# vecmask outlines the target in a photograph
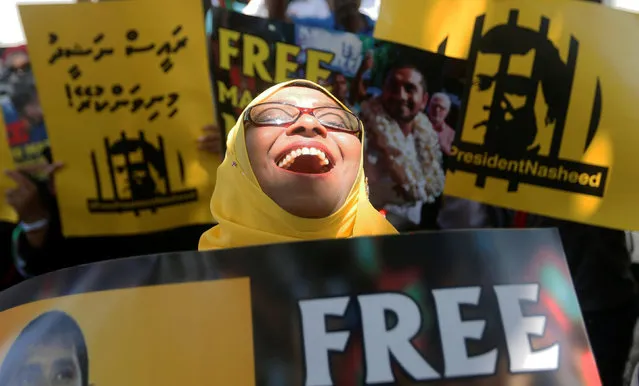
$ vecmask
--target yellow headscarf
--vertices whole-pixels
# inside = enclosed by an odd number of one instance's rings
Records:
[[[199,241],[199,250],[205,250],[316,239],[345,238],[358,236],[396,234],[397,230],[369,203],[363,167],[363,145],[360,161],[360,169],[354,184],[343,206],[336,212],[326,218],[312,219],[297,217],[285,211],[262,191],[251,167],[246,147],[244,121],[246,108],[228,135],[226,157],[218,169],[216,183],[210,206],[213,217],[218,224],[204,233]],[[263,101],[281,89],[291,86],[307,86],[320,89],[333,99],[343,108],[348,110],[341,102],[325,89],[312,82],[305,80],[295,80],[276,85],[263,92],[251,102],[247,108]]]

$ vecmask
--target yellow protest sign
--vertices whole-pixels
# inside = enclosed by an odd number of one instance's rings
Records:
[[[382,37],[468,59],[473,81],[464,98],[463,121],[458,128],[448,163],[450,170],[447,174],[445,193],[487,203],[575,221],[622,229],[639,229],[639,209],[635,203],[636,191],[633,181],[639,180],[639,170],[634,166],[639,134],[634,129],[639,123],[639,114],[634,102],[639,94],[639,81],[635,75],[639,59],[639,49],[625,43],[628,36],[639,34],[639,16],[584,2],[568,1],[420,1],[402,2],[402,7],[385,1],[383,15],[402,21],[402,29],[392,32],[385,21],[377,32]],[[443,14],[444,2],[449,9],[464,10]]]
[[[0,221],[15,222],[17,221],[17,215],[11,206],[9,206],[4,197],[4,192],[9,189],[15,188],[16,184],[4,173],[5,170],[13,168],[13,161],[7,139],[7,133],[4,121],[2,110],[0,110],[0,192],[2,195],[0,198]]]
[[[248,277],[227,280],[155,286],[80,294],[30,303],[2,313],[3,327],[0,331],[0,381],[4,384],[20,384],[25,382],[27,369],[35,368],[38,373],[46,374],[46,381],[59,379],[55,376],[64,376],[64,384],[81,385],[119,385],[123,384],[169,386],[182,384],[195,385],[235,385],[250,386],[255,384],[250,289]],[[58,367],[52,363],[65,363]]]
[[[171,0],[155,1],[152,8],[145,2],[108,2],[62,5],[21,5],[20,10],[49,134],[54,160],[65,162],[66,168],[57,176],[56,183],[64,235],[73,236],[149,232],[186,225],[212,222],[208,207],[219,156],[197,151],[196,142],[204,126],[213,122],[214,114],[209,77],[201,1],[182,1],[178,8]]]
[[[401,2],[395,1],[381,1],[379,17],[376,23],[374,33],[375,38],[399,43],[433,52],[445,54],[450,57],[461,58],[466,58],[475,18],[486,11],[492,3],[487,0],[402,0]]]

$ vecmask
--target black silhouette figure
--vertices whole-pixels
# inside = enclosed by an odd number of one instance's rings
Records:
[[[471,124],[473,129],[486,127],[482,145],[461,142],[464,124],[459,126],[456,145],[460,150],[493,155],[515,161],[523,160],[542,161],[546,164],[569,165],[574,170],[595,167],[559,158],[568,108],[571,95],[579,47],[579,43],[574,37],[570,38],[567,60],[563,61],[557,47],[548,39],[549,19],[541,16],[538,30],[517,25],[519,10],[511,10],[506,24],[496,26],[482,34],[485,18],[485,14],[476,19],[469,55],[469,63],[477,63],[478,55],[499,55],[499,66],[497,72],[492,74],[476,73],[473,85],[479,92],[493,90],[491,103],[482,107],[488,114],[488,119]],[[477,174],[475,186],[484,187],[487,176],[509,180],[508,191],[517,191],[519,182],[524,182],[559,189],[573,190],[578,189],[551,181],[501,170],[468,170]],[[601,110],[601,89],[598,78],[584,152],[588,148],[598,127]],[[532,54],[532,68],[529,77],[508,73],[511,57],[524,56]],[[539,154],[540,146],[536,141],[541,121],[547,126],[553,124],[553,132],[548,154]],[[539,101],[538,90],[542,93],[547,109],[546,117],[539,117],[535,111],[535,104]],[[453,161],[450,170],[469,168]],[[471,86],[466,90],[465,101],[472,98]],[[439,52],[445,52],[447,39],[439,46]],[[604,191],[598,191],[591,194],[601,195]],[[514,99],[524,103],[513,104]],[[471,68],[471,74],[475,74],[475,68]],[[467,103],[463,108],[466,116]]]
[[[123,138],[111,145],[108,150],[111,157],[118,155],[122,155],[126,161],[126,165],[119,166],[115,167],[115,172],[127,174],[132,200],[142,200],[152,198],[161,193],[157,189],[158,187],[151,173],[151,167],[157,171],[158,177],[166,183],[167,190],[170,190],[163,150],[163,144],[160,137],[160,147],[156,149],[150,143],[145,140],[141,132],[139,139],[131,139]],[[131,160],[130,154],[140,153],[141,157],[136,160]]]
[[[106,137],[104,144],[113,195],[113,199],[104,199],[96,154],[92,151],[92,159],[98,196],[97,200],[89,200],[89,212],[118,212],[133,211],[137,216],[141,210],[148,210],[155,213],[159,207],[184,203],[197,200],[197,189],[174,191],[171,186],[166,162],[163,138],[158,136],[158,147],[147,141],[141,130],[138,138],[128,138],[122,131],[120,139],[111,144]],[[183,160],[178,151],[177,159],[181,184],[185,181]],[[115,159],[124,161],[119,163]]]
[[[573,38],[571,42],[568,64],[563,62],[558,50],[546,36],[549,23],[548,19],[542,18],[540,30],[536,31],[513,24],[501,25],[490,30],[479,40],[478,51],[482,54],[497,54],[502,57],[498,73],[493,76],[478,74],[477,85],[482,92],[494,85],[495,89],[491,105],[483,108],[491,113],[488,120],[478,123],[472,127],[486,126],[484,144],[487,150],[509,158],[524,158],[527,154],[538,154],[539,146],[532,147],[538,132],[537,121],[534,108],[537,97],[537,91],[540,84],[548,109],[545,119],[546,124],[560,124],[552,141],[560,145],[562,132],[569,101],[578,47],[577,41]],[[531,78],[509,74],[507,70],[508,63],[512,55],[525,55],[535,49]],[[520,108],[513,107],[508,98],[508,94],[524,97],[526,102]]]

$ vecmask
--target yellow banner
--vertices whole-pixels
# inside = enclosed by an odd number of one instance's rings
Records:
[[[249,386],[255,384],[250,288],[248,277],[226,280],[96,292],[35,302],[3,312],[0,333],[0,383],[4,385],[41,384],[95,385],[147,385],[164,386],[187,385],[228,385]]]
[[[210,86],[201,1],[181,1],[178,7],[170,0],[154,1],[152,8],[145,2],[109,2],[63,5],[41,5],[21,6],[20,10],[49,135],[54,160],[65,162],[65,168],[55,178],[64,234],[68,236],[111,235],[156,231],[186,225],[210,222],[209,202],[219,161],[217,157],[197,150],[197,138],[202,135],[202,128],[215,120]]]
[[[639,230],[639,208],[636,204],[635,181],[639,179],[639,171],[635,166],[639,134],[634,128],[639,125],[639,115],[635,102],[639,96],[639,79],[635,76],[639,55],[639,49],[627,44],[627,37],[639,33],[638,16],[589,3],[573,1],[450,1],[411,0],[403,2],[384,2],[381,14],[385,16],[376,31],[378,37],[467,59],[472,72],[472,84],[464,98],[463,124],[458,127],[448,164],[451,170],[447,175],[445,193],[506,207],[582,222],[623,229]],[[402,20],[398,29],[390,29],[390,20]]]
[[[0,198],[0,221],[15,222],[17,221],[17,216],[14,210],[6,201],[4,194],[7,190],[15,188],[16,184],[4,173],[7,170],[13,169],[13,161],[7,139],[7,134],[2,111],[0,108],[0,192],[2,195]]]

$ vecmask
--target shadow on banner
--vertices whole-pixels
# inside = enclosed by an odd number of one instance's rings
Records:
[[[0,385],[60,375],[75,385],[133,384],[138,385],[305,385],[422,384],[425,380],[434,385],[600,385],[558,236],[555,230],[483,230],[308,242],[202,252],[189,252],[131,258],[68,269],[33,279],[0,294]]]

